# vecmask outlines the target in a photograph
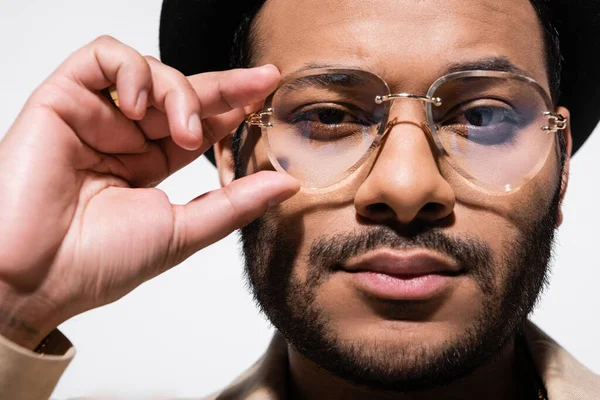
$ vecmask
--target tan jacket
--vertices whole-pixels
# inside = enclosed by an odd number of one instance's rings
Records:
[[[61,375],[74,356],[74,350],[68,341],[62,334],[54,346],[68,348],[64,354],[59,356],[40,355],[20,347],[0,336],[0,400],[47,400]],[[526,337],[536,366],[548,392],[549,400],[600,400],[600,377],[579,363],[566,351],[530,322],[526,328]],[[205,400],[284,400],[286,391],[287,346],[281,335],[275,335],[265,355],[253,366],[224,390],[209,397]]]

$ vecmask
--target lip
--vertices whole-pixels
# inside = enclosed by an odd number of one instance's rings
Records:
[[[403,252],[392,250],[383,250],[373,253],[369,253],[352,260],[343,267],[344,271],[348,273],[352,284],[359,290],[379,298],[394,300],[426,300],[438,296],[448,290],[461,273],[461,268],[457,263],[437,253],[423,250]]]
[[[461,268],[456,262],[445,257],[438,253],[426,250],[404,251],[399,251],[388,249],[383,249],[376,252],[371,252],[353,259],[343,267],[345,271],[352,272],[376,272],[389,275],[404,276],[412,276],[439,273],[438,274],[454,275],[460,272]]]

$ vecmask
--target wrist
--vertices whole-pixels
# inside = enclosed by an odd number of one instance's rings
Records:
[[[15,316],[0,315],[0,335],[12,342],[22,347],[33,350],[42,342],[45,337],[40,331],[32,327],[24,321]]]
[[[36,349],[48,334],[54,330],[59,323],[53,322],[52,313],[42,307],[39,301],[35,301],[30,295],[18,295],[11,291],[4,290],[0,290],[0,335],[12,342],[22,347],[32,350]]]

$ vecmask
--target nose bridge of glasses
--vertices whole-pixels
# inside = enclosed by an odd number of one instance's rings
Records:
[[[385,102],[392,102],[398,99],[411,99],[423,101],[425,103],[430,103],[435,106],[438,107],[442,105],[442,99],[438,97],[434,97],[424,96],[407,93],[394,93],[396,94],[380,95],[375,97],[375,104],[381,104]]]
[[[419,128],[421,131],[425,132],[428,139],[431,134],[428,119],[428,112],[427,107],[421,107],[418,103],[430,104],[435,107],[442,104],[441,99],[407,93],[398,93],[382,96],[377,96],[375,100],[378,104],[388,103],[388,116],[386,125],[382,126],[383,130],[383,136],[386,137],[396,126],[407,126],[412,125]],[[415,100],[417,102],[408,102],[412,104],[404,102],[395,102],[400,99]]]

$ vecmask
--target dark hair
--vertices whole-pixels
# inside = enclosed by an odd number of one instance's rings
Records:
[[[543,30],[543,37],[545,49],[546,65],[549,82],[550,92],[555,107],[560,96],[560,85],[563,60],[560,49],[560,45],[558,32],[552,22],[552,10],[548,5],[548,0],[530,0],[531,3],[537,14]]]
[[[234,35],[230,64],[231,68],[246,68],[252,65],[252,47],[257,41],[254,25],[254,20],[259,11],[263,4],[261,4],[242,17],[242,21],[236,31]]]

